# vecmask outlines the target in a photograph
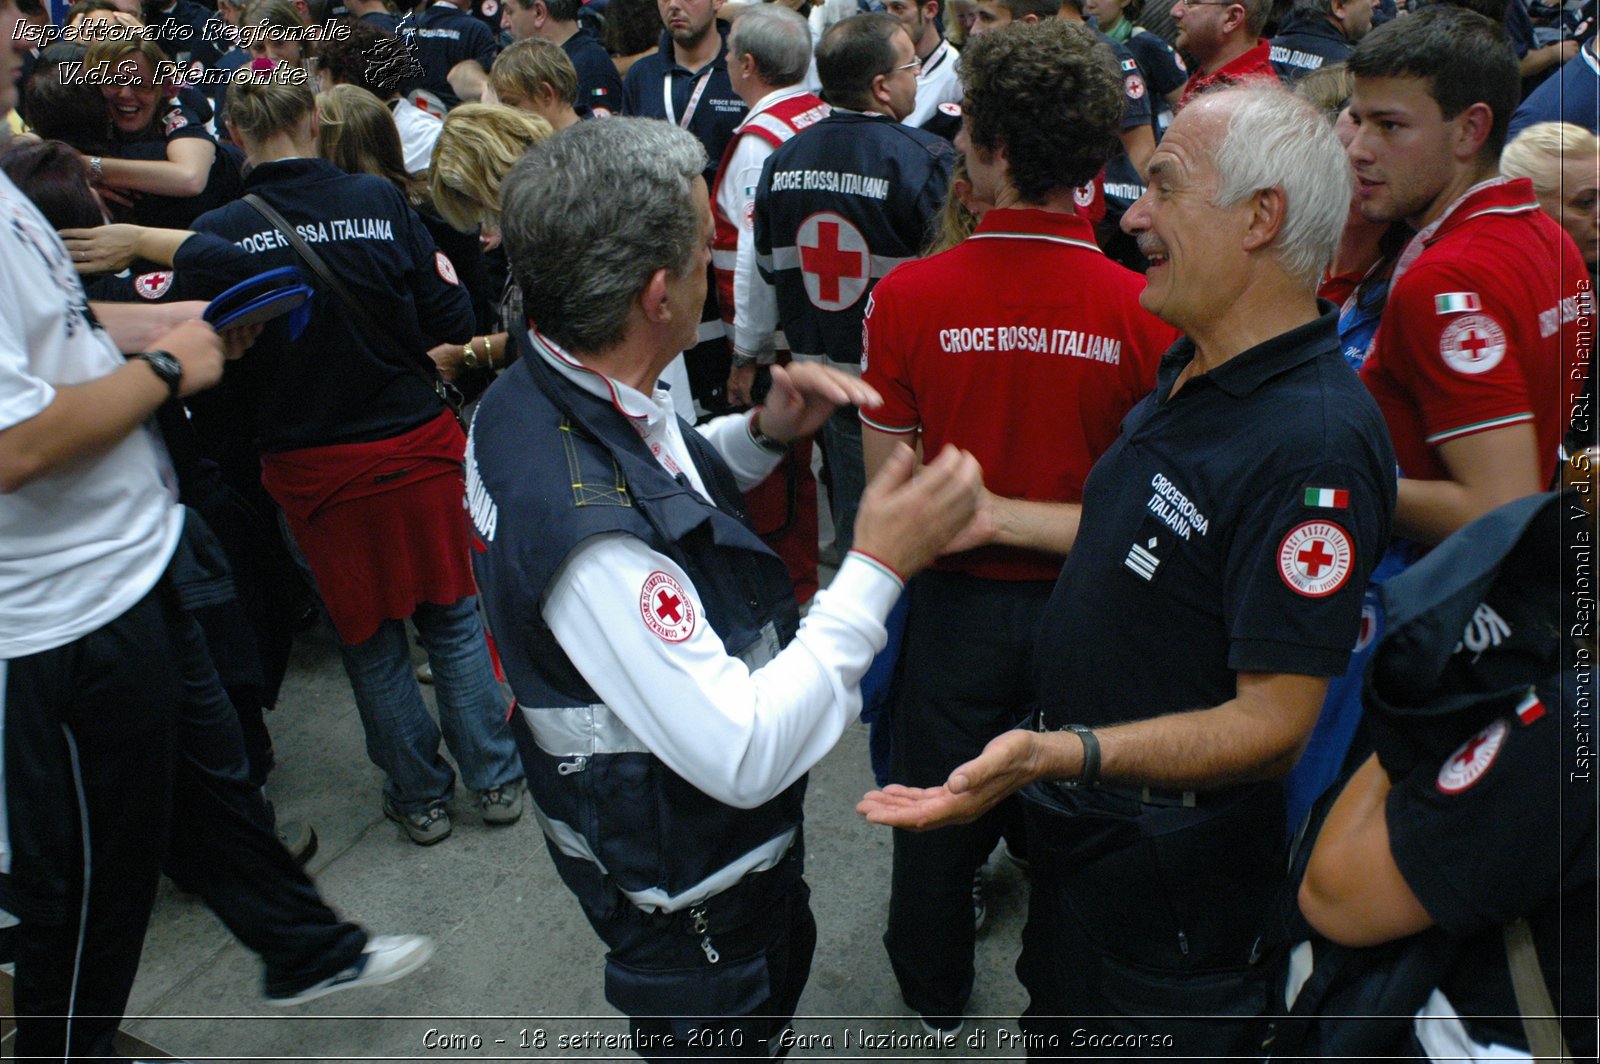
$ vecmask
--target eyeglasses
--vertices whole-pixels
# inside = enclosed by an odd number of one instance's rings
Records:
[[[1174,6],[1181,5],[1187,8],[1198,6],[1229,6],[1242,5],[1242,0],[1175,0]]]
[[[893,67],[889,73],[904,71],[920,72],[922,65],[920,58],[914,58],[911,62],[903,65]]]

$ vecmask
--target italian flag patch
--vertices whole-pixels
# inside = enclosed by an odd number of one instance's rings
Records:
[[[1481,311],[1480,295],[1474,292],[1439,293],[1435,298],[1436,315]]]
[[[1311,507],[1342,509],[1348,508],[1349,500],[1348,491],[1343,489],[1309,487],[1305,489],[1304,505]]]
[[[1546,710],[1542,703],[1535,693],[1530,690],[1523,702],[1519,704],[1516,710],[1517,717],[1524,726],[1528,725],[1545,715]]]

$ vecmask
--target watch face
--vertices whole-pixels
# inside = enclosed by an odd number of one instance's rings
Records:
[[[168,352],[156,350],[144,353],[141,358],[149,363],[152,368],[176,395],[183,373],[182,364]]]

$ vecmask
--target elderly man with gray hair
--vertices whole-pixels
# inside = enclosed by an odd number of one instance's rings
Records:
[[[1121,223],[1152,262],[1140,303],[1186,334],[1160,362],[1156,390],[1133,409],[1086,481],[1081,506],[988,498],[973,539],[1071,552],[1037,630],[1038,708],[1030,726],[1001,735],[936,789],[892,787],[866,795],[859,808],[871,821],[918,829],[969,821],[1019,789],[1027,812],[1033,881],[1019,973],[1032,998],[1021,1025],[1040,1052],[1095,1046],[1118,1055],[1202,1057],[1249,1054],[1268,988],[1251,955],[1260,922],[1281,882],[1285,800],[1278,780],[1293,766],[1313,729],[1329,678],[1341,674],[1357,635],[1366,577],[1387,541],[1395,500],[1394,459],[1378,409],[1340,355],[1334,307],[1315,298],[1315,287],[1337,244],[1351,191],[1338,140],[1312,107],[1276,87],[1259,85],[1206,92],[1181,111],[1152,158],[1149,187]]]
[[[973,516],[982,481],[972,456],[950,449],[912,479],[914,456],[905,448],[868,490],[853,550],[801,624],[785,567],[744,521],[738,494],[771,473],[791,442],[814,431],[837,405],[879,401],[870,386],[821,365],[776,366],[766,405],[695,428],[677,414],[678,397],[656,383],[663,368],[696,337],[713,237],[703,149],[692,135],[665,122],[621,118],[579,125],[533,148],[510,173],[502,189],[502,233],[530,322],[525,356],[488,391],[476,415],[466,458],[475,573],[518,707],[512,724],[528,770],[531,797],[557,869],[607,946],[606,999],[634,1020],[630,1045],[648,1058],[760,1055],[785,1030],[809,972],[816,931],[802,874],[802,805],[806,771],[830,749],[860,708],[859,680],[886,639],[884,621],[906,577],[926,565]]]

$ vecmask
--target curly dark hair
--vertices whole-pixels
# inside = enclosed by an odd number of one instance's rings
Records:
[[[986,153],[1004,147],[1009,161],[1011,182],[1025,202],[1042,203],[1058,190],[1084,185],[1105,165],[1117,143],[1123,110],[1123,84],[1114,55],[1087,26],[1054,19],[1037,24],[1014,23],[970,40],[962,55],[963,112],[972,144]]]
[[[335,84],[350,84],[371,92],[382,100],[387,100],[397,95],[410,70],[409,53],[404,43],[397,35],[364,20],[347,20],[348,34],[331,35],[316,46],[314,55]]]

